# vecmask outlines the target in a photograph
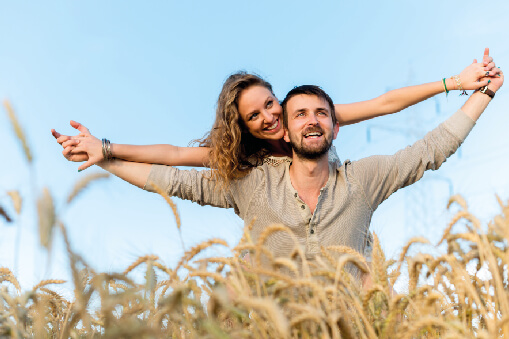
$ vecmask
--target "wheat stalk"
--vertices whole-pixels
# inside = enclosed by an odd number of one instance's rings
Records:
[[[178,231],[179,235],[181,241],[182,249],[185,250],[185,246],[183,240],[181,232],[181,221],[176,205],[164,190],[154,183],[150,181],[150,184],[158,194],[162,196],[170,207],[172,211],[175,218]]]
[[[67,203],[69,204],[70,203],[82,192],[93,182],[98,180],[101,179],[109,178],[111,174],[103,172],[99,172],[97,173],[92,173],[81,179],[75,184],[73,189],[71,193],[69,195],[67,199]]]
[[[40,244],[48,250],[50,249],[51,245],[52,238],[54,226],[56,221],[55,208],[53,203],[53,199],[48,189],[44,187],[42,195],[39,198],[37,202],[39,221],[39,234]]]
[[[16,115],[9,101],[5,100],[4,102],[4,106],[7,112],[8,116],[17,138],[20,142],[22,146],[25,156],[30,165],[32,161],[32,155],[26,138],[22,128],[20,124],[17,119]]]
[[[36,291],[40,288],[50,284],[63,284],[67,282],[64,280],[60,280],[50,279],[48,280],[44,280],[38,283],[38,284],[34,286],[32,290],[35,291]]]

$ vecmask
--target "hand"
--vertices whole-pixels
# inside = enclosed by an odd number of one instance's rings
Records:
[[[51,131],[53,136],[54,136],[58,143],[63,146],[64,150],[62,153],[67,160],[75,162],[83,162],[88,160],[88,154],[86,153],[82,153],[70,154],[70,152],[65,150],[66,146],[64,144],[65,142],[73,140],[78,136],[74,137],[60,134],[53,129]]]
[[[463,89],[468,90],[475,90],[481,87],[488,85],[488,81],[492,82],[495,78],[499,78],[500,69],[495,67],[495,63],[493,62],[493,58],[489,56],[489,48],[486,48],[484,54],[483,59],[483,63],[477,63],[477,59],[474,59],[473,63],[465,68],[459,75],[460,79]],[[458,89],[455,82],[454,89]]]
[[[81,165],[78,169],[79,172],[105,159],[102,152],[102,141],[90,134],[90,131],[83,125],[74,121],[71,121],[71,126],[79,130],[80,134],[72,138],[62,142],[62,146],[65,148],[63,152],[64,156],[72,157],[73,155],[82,154],[86,154],[87,158],[86,163]]]
[[[490,83],[488,84],[488,88],[495,92],[497,92],[503,84],[504,80],[504,76],[503,72],[499,69],[498,68],[499,71],[498,76],[492,77]]]

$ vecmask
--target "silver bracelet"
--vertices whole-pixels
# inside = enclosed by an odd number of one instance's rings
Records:
[[[109,161],[113,159],[112,153],[111,150],[111,142],[107,139],[103,138],[102,141],[102,151],[104,160]]]

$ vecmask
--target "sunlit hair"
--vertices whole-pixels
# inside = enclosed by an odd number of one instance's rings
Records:
[[[273,94],[272,86],[260,77],[256,75],[243,72],[238,72],[229,76],[223,85],[222,89],[217,102],[216,117],[212,130],[202,139],[198,141],[200,146],[210,147],[209,165],[212,170],[212,179],[217,180],[222,188],[227,188],[231,180],[240,178],[248,174],[253,167],[261,164],[264,157],[269,154],[265,142],[252,136],[248,130],[239,114],[238,105],[239,97],[242,91],[253,86],[261,86],[266,88]]]
[[[332,120],[334,126],[337,122],[337,118],[335,112],[335,107],[332,100],[328,94],[324,90],[318,86],[314,85],[300,85],[302,86],[295,87],[287,93],[286,97],[281,104],[283,109],[283,123],[286,128],[288,125],[288,118],[287,105],[289,100],[293,97],[299,95],[313,95],[324,100],[328,103],[330,109],[330,113]]]

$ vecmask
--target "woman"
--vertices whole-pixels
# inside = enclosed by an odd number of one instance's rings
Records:
[[[218,99],[215,121],[213,127],[206,137],[199,141],[200,147],[188,147],[184,148],[167,145],[136,146],[132,145],[111,144],[111,155],[116,158],[139,163],[152,163],[176,166],[206,166],[212,168],[212,176],[227,187],[230,180],[242,177],[269,156],[292,156],[288,146],[283,140],[282,109],[272,90],[271,85],[256,75],[240,72],[232,75],[226,80]],[[486,48],[483,63],[474,62],[463,70],[458,76],[417,86],[412,86],[390,91],[372,100],[349,104],[335,105],[337,119],[342,126],[396,112],[444,91],[457,90],[474,90],[487,84],[490,76],[496,76],[500,71],[493,62]],[[79,171],[104,160],[101,140],[94,137],[80,124],[71,121],[71,125],[83,132],[74,137],[61,135],[52,129],[52,133],[64,149],[63,155],[71,161],[87,161],[79,167]]]

